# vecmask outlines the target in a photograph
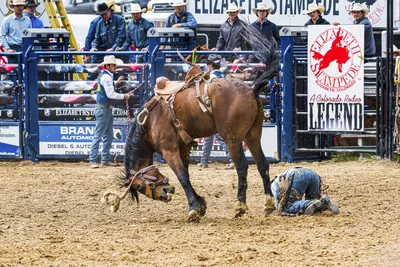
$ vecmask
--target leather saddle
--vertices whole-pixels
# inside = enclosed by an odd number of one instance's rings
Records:
[[[156,84],[154,90],[157,94],[162,95],[172,95],[177,93],[184,87],[185,83],[186,82],[174,81],[170,81],[168,78],[164,77],[159,77],[158,79],[157,77]]]

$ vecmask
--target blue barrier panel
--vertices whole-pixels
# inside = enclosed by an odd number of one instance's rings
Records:
[[[0,56],[4,56],[18,64],[6,64],[0,65],[0,158],[23,158],[23,151],[22,147],[23,143],[22,133],[23,127],[23,107],[24,109],[22,98],[24,88],[22,81],[22,68],[21,59],[22,53],[19,52],[15,53],[0,53]]]

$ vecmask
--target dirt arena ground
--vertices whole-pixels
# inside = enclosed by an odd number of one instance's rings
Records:
[[[243,218],[233,219],[233,212],[237,185],[235,171],[225,169],[223,164],[211,164],[210,168],[202,170],[191,164],[192,183],[200,195],[207,197],[208,209],[206,215],[199,224],[188,224],[186,198],[176,178],[168,166],[161,166],[162,172],[171,178],[171,183],[176,186],[177,191],[171,203],[164,204],[141,197],[140,206],[128,205],[128,198],[123,201],[120,211],[113,213],[99,201],[105,189],[116,188],[112,181],[116,168],[91,170],[86,163],[61,163],[52,161],[35,164],[28,162],[0,162],[0,266],[231,266],[400,266],[400,163],[385,161],[374,161],[305,163],[300,165],[312,168],[322,175],[330,186],[329,192],[340,206],[341,214],[334,216],[328,212],[312,217],[299,216],[291,218],[274,216],[263,217],[264,198],[261,181],[254,166],[250,167],[248,197],[249,212]],[[296,165],[288,164],[271,165],[271,176]]]

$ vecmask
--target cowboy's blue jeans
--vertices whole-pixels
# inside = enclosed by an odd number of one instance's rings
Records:
[[[213,144],[214,136],[210,136],[205,138],[202,150],[203,152],[200,163],[204,165],[207,164],[209,164],[208,163],[211,152]],[[216,134],[217,140],[221,147],[226,153],[227,161],[228,159],[229,163],[232,163],[232,158],[231,160],[230,154],[225,143],[222,138],[219,134]]]
[[[288,202],[286,209],[287,213],[303,213],[308,206],[311,201],[312,200],[317,198],[319,194],[320,186],[320,179],[318,175],[313,170],[309,169],[300,169],[294,174],[291,193],[289,197]],[[298,194],[295,195],[300,196],[305,195],[305,200],[297,200],[296,196],[293,195],[293,190],[296,190]]]
[[[107,107],[102,105],[98,105],[95,110],[96,124],[94,132],[94,137],[91,145],[89,158],[90,164],[97,163],[98,159],[98,152],[100,143],[103,138],[103,146],[101,158],[101,162],[103,163],[112,161],[112,157],[110,151],[113,139],[113,124],[112,107]]]

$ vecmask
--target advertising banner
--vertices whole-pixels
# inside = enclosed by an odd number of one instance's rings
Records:
[[[0,125],[0,157],[18,157],[21,155],[20,144],[20,140],[19,127],[18,125],[12,126],[14,125]]]
[[[39,153],[41,156],[45,155],[62,156],[69,155],[85,157],[89,155],[91,143],[93,139],[95,124],[80,124],[78,125],[40,125],[39,132],[40,132],[39,136]],[[119,153],[123,154],[123,150],[126,138],[126,125],[116,125],[114,124],[114,137],[111,150],[110,150],[112,154]],[[99,153],[101,153],[102,147],[101,143]]]
[[[342,131],[346,132],[359,131],[363,131],[364,125],[364,60],[364,30],[363,25],[343,25],[339,27],[330,25],[309,26],[308,39],[308,130],[313,131]]]
[[[304,26],[309,17],[302,12],[307,9],[309,4],[315,3],[324,6],[325,10],[321,16],[330,22],[339,22],[342,24],[352,24],[353,19],[349,12],[353,3],[361,3],[370,9],[367,16],[373,26],[382,28],[386,27],[386,12],[387,4],[385,0],[366,0],[362,1],[356,0],[318,0],[314,1],[310,0],[272,0],[265,2],[272,10],[267,18],[279,26]],[[226,12],[229,1],[242,8],[239,17],[244,20],[252,22],[256,20],[256,16],[253,12],[253,8],[257,7],[257,3],[265,3],[264,0],[242,0],[238,1],[214,0],[189,0],[187,6],[188,10],[195,15],[198,24],[212,24],[217,23],[222,24],[228,17]]]

